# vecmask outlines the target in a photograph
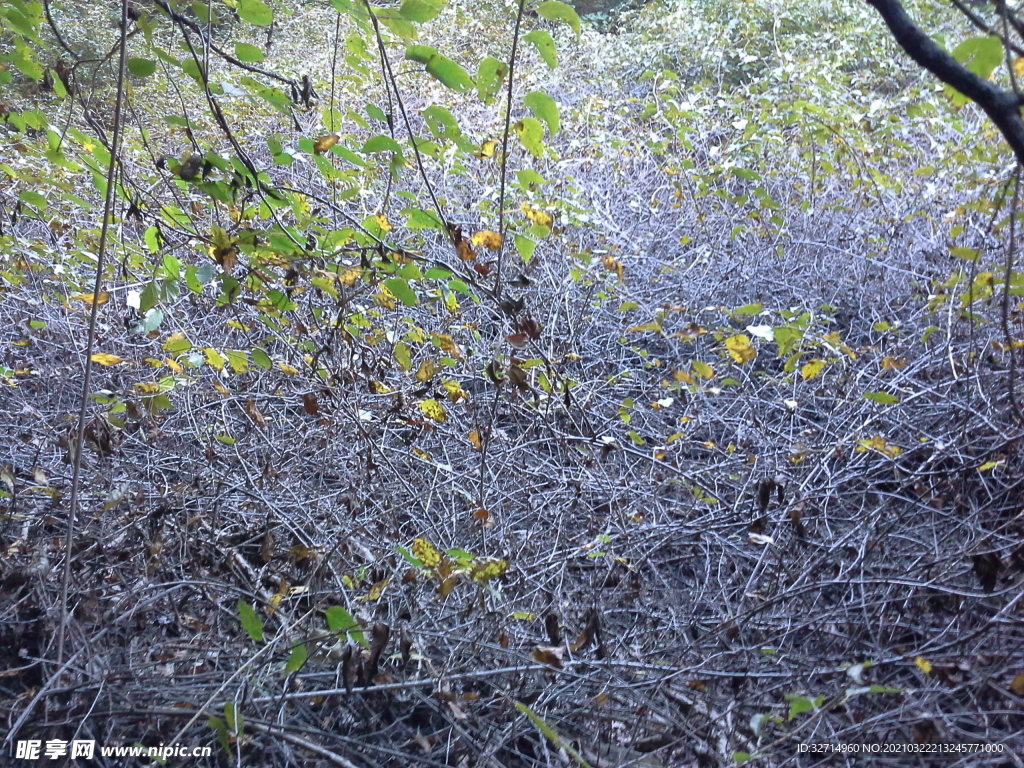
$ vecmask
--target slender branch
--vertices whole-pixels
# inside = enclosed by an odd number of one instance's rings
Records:
[[[513,93],[514,70],[517,52],[521,22],[524,10],[525,0],[519,0],[519,4],[516,17],[509,66],[506,110],[502,146],[500,177],[499,204],[498,206],[500,245],[498,252],[495,285],[495,297],[500,301],[502,294],[502,275],[505,249],[504,210],[506,171]]]
[[[109,161],[106,179],[106,192],[100,238],[97,251],[97,261],[84,361],[84,377],[81,391],[77,430],[74,444],[73,473],[69,511],[65,540],[65,555],[60,598],[60,621],[57,640],[57,665],[62,663],[69,614],[67,605],[80,482],[92,366],[91,360],[95,344],[98,313],[105,261],[107,241],[112,217],[116,175],[121,135],[122,109],[125,86],[127,38],[128,0],[122,0],[122,12],[116,98]]]
[[[1019,101],[1016,96],[974,73],[958,62],[921,29],[910,17],[899,0],[865,0],[879,12],[897,42],[912,59],[943,82],[951,86],[979,105],[1001,132],[1020,163],[1024,164],[1024,120],[1021,116]]]

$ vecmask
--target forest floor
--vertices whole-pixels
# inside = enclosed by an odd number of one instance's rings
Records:
[[[555,213],[555,231],[514,269],[523,306],[510,314],[460,295],[458,312],[435,302],[404,313],[354,286],[335,306],[382,327],[379,343],[335,332],[312,309],[335,301],[314,289],[315,265],[297,279],[292,329],[258,327],[251,306],[219,307],[210,291],[165,297],[161,331],[139,335],[127,294],[144,284],[120,260],[100,314],[98,350],[124,362],[95,368],[74,542],[64,667],[54,665],[76,423],[89,307],[68,284],[68,271],[81,275],[78,294],[88,292],[88,258],[53,259],[74,237],[74,224],[24,220],[9,232],[0,289],[0,459],[0,727],[20,739],[93,739],[106,744],[214,744],[213,757],[170,765],[322,766],[693,766],[862,764],[864,754],[808,753],[801,744],[870,745],[877,765],[994,765],[1021,765],[1024,735],[1024,470],[998,293],[962,301],[959,291],[986,286],[969,264],[958,287],[941,288],[960,269],[939,223],[969,196],[958,189],[939,193],[903,158],[901,186],[876,195],[842,169],[808,193],[803,155],[780,145],[767,187],[787,218],[784,230],[761,224],[750,180],[733,175],[723,197],[700,192],[681,159],[704,168],[741,128],[695,97],[687,146],[643,107],[670,99],[641,77],[668,44],[642,41],[626,19],[617,33],[585,32],[551,73],[535,60],[523,65],[523,92],[542,85],[562,106],[562,130],[536,168],[552,182],[528,200]],[[481,229],[479,200],[495,199],[494,162],[483,158],[464,176],[439,161],[432,180],[467,231]],[[302,43],[333,21],[311,10],[283,28],[268,66],[293,64],[296,50],[324,99],[330,55]],[[482,141],[501,130],[499,113],[459,111],[463,131]],[[295,324],[306,329],[331,376],[310,372]],[[410,110],[446,96],[434,82],[409,95]],[[124,217],[115,242],[139,242],[147,227]],[[413,334],[412,365],[394,368],[395,342]],[[279,115],[245,126],[249,135],[290,129]],[[143,408],[146,382],[154,382],[173,408]],[[152,142],[175,154],[174,134],[153,129]],[[191,354],[202,364],[178,372],[166,360]],[[18,285],[9,279],[15,257],[28,267]],[[486,373],[501,348],[506,376]],[[427,400],[443,404],[444,419],[427,418]],[[242,352],[266,348],[272,367]],[[466,22],[458,39],[471,48],[475,32]],[[315,136],[319,112],[299,115]],[[992,321],[968,323],[964,305]],[[425,361],[444,370],[417,379]],[[372,214],[379,200],[351,201]],[[1016,309],[1008,330],[1022,337]],[[184,238],[165,252],[189,252]]]

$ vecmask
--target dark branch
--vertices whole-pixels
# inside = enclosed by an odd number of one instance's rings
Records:
[[[1024,164],[1024,120],[1021,116],[1019,101],[1014,94],[975,74],[958,62],[918,27],[906,12],[899,0],[865,0],[879,12],[899,45],[920,65],[938,78],[978,104],[998,128],[1012,149],[1019,163]]]

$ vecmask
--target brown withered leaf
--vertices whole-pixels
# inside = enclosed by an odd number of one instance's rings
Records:
[[[359,653],[354,651],[351,643],[345,645],[342,658],[342,675],[344,687],[348,693],[351,693],[359,676],[361,658]]]
[[[999,573],[1002,565],[1000,555],[996,552],[989,552],[973,556],[973,567],[983,589],[986,593],[990,593],[994,591]]]
[[[504,375],[493,360],[486,365],[485,372],[488,378],[495,384],[500,386],[504,380]]]
[[[563,647],[546,646],[536,645],[531,653],[531,657],[536,661],[558,669],[564,668],[562,659],[564,652]]]
[[[264,563],[268,563],[273,558],[275,546],[275,541],[272,531],[268,530],[265,534],[262,542],[260,551],[261,559]]]
[[[759,512],[763,515],[769,506],[772,494],[776,487],[775,481],[771,478],[766,477],[761,479],[758,486],[758,504]]]
[[[557,614],[553,612],[548,612],[545,616],[545,629],[547,633],[549,642],[551,646],[561,646],[561,636],[559,624],[559,619]]]
[[[537,340],[541,337],[542,329],[539,323],[531,317],[524,317],[519,319],[518,324],[519,330],[533,340]]]
[[[604,648],[601,636],[600,613],[596,608],[592,607],[588,611],[585,617],[586,623],[583,631],[577,639],[570,647],[573,652],[589,647],[592,643],[597,646],[597,658],[604,658]]]
[[[514,386],[519,389],[529,389],[527,373],[519,365],[513,364],[509,366],[508,373],[509,379]]]
[[[507,340],[515,349],[523,349],[528,346],[529,338],[526,333],[519,333],[508,335]]]
[[[369,657],[364,665],[362,678],[364,686],[372,683],[378,672],[380,659],[390,638],[391,630],[387,624],[379,622],[373,625],[371,644]]]
[[[438,587],[438,592],[439,596],[444,597],[450,595],[458,581],[458,574],[452,574],[441,581]]]
[[[317,397],[315,393],[310,392],[302,395],[303,408],[308,415],[317,415],[319,411],[319,406]]]
[[[400,634],[400,651],[403,663],[408,663],[413,645],[413,639],[410,631],[407,627],[403,627]]]
[[[265,428],[266,424],[265,419],[255,403],[253,399],[248,399],[244,410],[248,416],[252,419],[256,426],[260,428]]]
[[[330,150],[338,141],[340,137],[336,134],[328,134],[319,137],[314,143],[314,154],[319,155]]]

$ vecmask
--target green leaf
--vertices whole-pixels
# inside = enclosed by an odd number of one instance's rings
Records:
[[[965,65],[971,72],[985,79],[989,78],[994,70],[1004,59],[1004,49],[1001,39],[996,36],[979,36],[965,40],[955,48],[952,55],[959,62]]]
[[[306,662],[308,654],[305,644],[299,644],[293,648],[284,669],[285,674],[291,674],[298,671]]]
[[[234,702],[225,702],[224,709],[225,719],[227,726],[231,731],[241,737],[244,732],[244,718],[241,712],[237,711]]]
[[[365,637],[361,626],[351,613],[341,606],[332,606],[326,610],[325,615],[329,628],[332,632],[339,633],[344,632],[355,641],[363,646],[368,647],[368,642]]]
[[[977,261],[979,257],[980,251],[977,249],[965,247],[953,247],[949,249],[952,256],[970,261]]]
[[[881,404],[887,405],[899,403],[900,399],[896,396],[889,393],[881,392],[867,392],[862,396],[865,398]]]
[[[570,743],[562,739],[558,733],[542,718],[538,715],[528,706],[520,702],[514,702],[516,707],[521,713],[525,714],[544,736],[548,738],[557,748],[562,749],[575,760],[581,766],[585,768],[590,768],[589,763],[574,749]]]
[[[462,136],[462,132],[454,115],[447,108],[437,105],[432,105],[422,113],[429,128],[435,137],[456,140]]]
[[[393,138],[383,135],[377,135],[368,140],[362,148],[362,153],[367,154],[388,151],[394,152],[400,155],[402,154],[402,148]]]
[[[149,59],[133,57],[128,59],[126,63],[126,68],[131,75],[138,77],[147,77],[151,75],[156,71],[157,65],[155,61]]]
[[[261,642],[264,640],[263,631],[263,624],[252,605],[241,599],[237,601],[237,609],[239,613],[242,626],[253,641]]]
[[[258,26],[269,26],[273,21],[273,10],[262,0],[238,0],[237,9],[238,15],[242,20]]]
[[[163,311],[155,307],[145,313],[141,326],[141,330],[146,333],[154,331],[158,329],[164,318]]]
[[[399,278],[391,278],[384,281],[385,287],[405,305],[410,307],[416,305],[418,300],[415,293],[406,280]]]
[[[411,22],[422,23],[429,21],[437,15],[444,3],[433,3],[426,0],[404,0],[398,12],[401,17]]]
[[[790,708],[788,718],[790,722],[799,714],[817,709],[824,701],[824,697],[817,697],[813,699],[803,696],[787,694],[785,697],[790,703]]]
[[[271,359],[267,353],[261,348],[252,348],[250,353],[253,363],[264,370],[268,370],[272,368],[273,364]]]
[[[417,39],[417,33],[416,28],[412,22],[398,17],[397,11],[391,11],[395,16],[384,15],[390,9],[384,9],[383,13],[378,10],[375,13],[382,24],[401,39],[407,41]]]
[[[395,347],[395,351],[394,352],[396,361],[400,364],[403,369],[407,371],[411,370],[412,366],[411,349],[405,342],[399,342]]]
[[[541,123],[534,118],[527,117],[520,121],[515,125],[515,129],[520,141],[525,148],[538,158],[543,156],[543,141],[544,129]]]
[[[463,68],[456,62],[440,54],[436,54],[431,57],[426,66],[426,71],[449,88],[458,92],[464,92],[475,86],[473,80]]]
[[[557,0],[550,0],[542,3],[538,8],[538,13],[544,18],[550,21],[559,20],[564,21],[569,24],[579,37],[581,30],[580,19],[576,11],[570,6]]]
[[[405,59],[426,65],[433,56],[437,55],[438,51],[434,46],[422,45],[412,45],[407,47],[405,53]]]
[[[553,39],[549,32],[545,30],[534,30],[524,37],[525,40],[533,44],[537,49],[539,54],[551,69],[557,68],[557,50]]]
[[[235,54],[237,59],[246,63],[255,63],[262,62],[265,58],[264,52],[259,47],[246,43],[235,43]]]
[[[489,56],[482,60],[478,68],[477,77],[477,89],[480,100],[486,104],[492,103],[496,95],[501,88],[508,73],[508,67],[506,63],[493,57]]]
[[[407,226],[412,229],[435,229],[444,232],[444,225],[438,218],[436,213],[417,208],[410,208],[403,209],[402,214],[408,217]]]
[[[554,100],[546,94],[540,91],[532,91],[524,98],[524,103],[533,113],[535,117],[547,123],[550,134],[553,138],[558,133],[560,122],[559,108]]]
[[[24,203],[30,205],[40,211],[46,210],[48,203],[47,198],[42,194],[34,190],[25,190],[19,193],[19,200]]]
[[[530,261],[537,246],[538,242],[522,235],[517,234],[515,237],[515,244],[516,248],[525,263]]]

